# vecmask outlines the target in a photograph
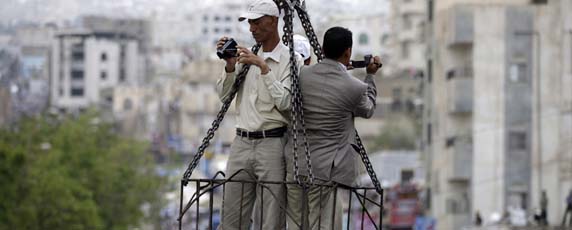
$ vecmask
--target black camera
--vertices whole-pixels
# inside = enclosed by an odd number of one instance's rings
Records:
[[[217,56],[221,59],[226,59],[239,56],[237,54],[237,42],[233,39],[231,38],[227,40],[223,46],[217,49]]]
[[[350,62],[350,66],[354,68],[363,68],[367,67],[370,63],[373,57],[372,55],[365,55],[363,61],[357,61],[351,60]]]

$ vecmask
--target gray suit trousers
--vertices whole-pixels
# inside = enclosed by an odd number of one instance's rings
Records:
[[[286,202],[284,185],[280,184],[265,184],[264,186],[253,183],[226,182],[224,190],[224,197],[220,230],[248,230],[251,226],[251,217],[254,215],[258,216],[262,215],[262,221],[256,221],[252,224],[253,229],[260,229],[261,224],[263,229],[271,229],[281,230],[286,228],[285,212],[281,207],[285,208]],[[264,181],[273,181],[282,182],[285,178],[285,166],[283,150],[287,137],[277,138],[251,139],[244,137],[236,137],[231,147],[231,151],[227,165],[226,176],[228,178],[238,171],[243,170],[248,172],[256,178],[252,178],[247,172],[241,172],[231,179],[237,180]],[[253,210],[253,206],[255,202],[263,204],[261,210]]]
[[[322,187],[320,192],[320,187],[313,187],[309,189],[308,196],[308,203],[302,203],[303,190],[298,184],[287,184],[288,215],[287,220],[288,226],[288,230],[299,230],[303,221],[308,221],[311,230],[342,230],[342,205],[340,197],[337,197],[337,201],[334,208],[334,190],[330,187]],[[303,207],[309,210],[309,215],[302,218]],[[295,181],[294,175],[288,173],[287,177],[289,181]]]

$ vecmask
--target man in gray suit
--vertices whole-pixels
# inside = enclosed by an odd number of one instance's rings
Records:
[[[352,146],[355,140],[354,117],[370,118],[375,110],[377,93],[373,75],[381,68],[381,62],[379,57],[374,57],[367,69],[367,75],[363,82],[352,76],[346,71],[350,67],[350,59],[352,51],[352,32],[342,27],[332,27],[324,34],[323,49],[326,58],[322,62],[307,68],[302,68],[300,78],[306,127],[311,155],[312,170],[315,178],[315,183],[330,185],[337,183],[351,186],[358,175],[356,165],[358,154]],[[297,185],[287,185],[288,211],[292,216],[288,222],[289,229],[298,229],[298,224],[302,224],[302,209],[304,204],[309,210],[309,215],[305,216],[312,229],[332,229],[332,223],[335,229],[342,229],[341,204],[333,211],[333,201],[332,190],[322,189],[311,187],[309,191],[308,203],[302,204],[302,188]],[[290,182],[295,179],[291,136],[286,147],[287,177]],[[299,160],[301,179],[307,180],[308,173],[306,169],[305,160]],[[336,213],[334,223],[331,222],[334,211]]]

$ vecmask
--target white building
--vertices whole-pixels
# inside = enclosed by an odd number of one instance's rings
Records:
[[[379,180],[381,181],[383,187],[392,187],[403,182],[411,182],[419,186],[423,186],[425,182],[425,171],[418,152],[416,151],[381,151],[370,155],[370,160]]]
[[[101,94],[101,91],[122,84],[133,85],[138,82],[138,64],[140,60],[138,53],[138,42],[133,39],[114,34],[96,33],[85,31],[84,32],[62,33],[58,34],[55,43],[53,44],[51,76],[51,106],[62,111],[84,109],[90,106],[96,106],[104,104],[111,105],[114,97]]]
[[[427,1],[423,0],[404,0],[400,1],[391,1],[391,13],[389,17],[389,23],[391,28],[389,36],[385,37],[383,42],[385,43],[388,49],[388,53],[386,62],[387,64],[384,68],[385,73],[390,76],[396,75],[414,76],[421,73],[426,65],[426,52],[425,29],[425,24],[427,17],[426,11]]]

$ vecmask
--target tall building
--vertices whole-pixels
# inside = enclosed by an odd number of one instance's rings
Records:
[[[549,200],[548,211],[549,222],[553,225],[560,225],[566,207],[564,202],[568,194],[572,189],[572,14],[572,2],[567,0],[556,0],[544,1],[536,0],[532,2],[545,2],[536,7],[536,17],[534,30],[520,32],[520,37],[528,37],[533,40],[534,52],[533,61],[538,68],[533,68],[535,79],[533,107],[533,128],[536,134],[532,136],[532,163],[531,200],[536,208],[539,203],[542,190],[546,191]]]
[[[90,106],[111,106],[113,102],[113,95],[103,94],[102,90],[121,84],[134,85],[139,81],[138,64],[140,59],[137,40],[131,37],[110,33],[99,33],[86,31],[59,33],[53,46],[51,76],[51,106],[62,111],[77,110],[85,109]]]
[[[567,143],[564,129],[558,128],[570,121],[570,112],[566,113],[561,109],[564,91],[564,87],[556,83],[571,78],[563,72],[570,69],[570,56],[563,48],[570,46],[569,35],[565,34],[570,28],[570,17],[566,14],[571,8],[569,1],[539,1],[517,0],[479,1],[463,0],[433,1],[428,2],[428,29],[431,42],[427,64],[428,76],[424,79],[425,99],[423,147],[427,157],[431,215],[438,218],[438,229],[457,229],[470,224],[475,212],[479,211],[487,224],[493,221],[492,215],[501,215],[509,210],[520,209],[530,212],[539,206],[539,195],[542,190],[547,190],[549,199],[556,198],[549,205],[549,222],[556,224],[563,213],[563,200],[570,186],[570,174],[562,169],[564,164],[555,159],[572,159],[564,147]],[[551,86],[562,90],[555,93],[547,93]],[[559,113],[551,118],[549,113]]]
[[[410,76],[414,76],[422,74],[426,61],[426,44],[425,37],[426,7],[427,3],[423,0],[403,0],[401,1],[391,1],[391,12],[389,18],[389,25],[392,31],[387,35],[382,42],[386,44],[388,50],[386,71],[386,75],[391,76],[399,75]]]

